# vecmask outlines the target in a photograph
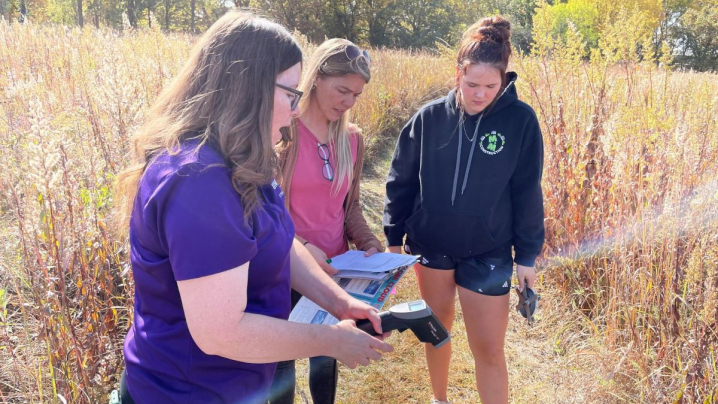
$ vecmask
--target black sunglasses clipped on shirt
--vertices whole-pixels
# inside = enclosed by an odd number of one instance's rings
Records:
[[[294,97],[291,102],[290,107],[292,111],[294,111],[298,105],[299,102],[303,95],[303,92],[298,90],[297,89],[282,85],[283,84],[276,83],[276,86],[293,94],[295,96]]]
[[[318,153],[320,157],[323,161],[322,173],[325,179],[332,182],[334,178],[334,170],[329,160],[330,156],[330,152],[328,146],[325,144],[318,143]]]

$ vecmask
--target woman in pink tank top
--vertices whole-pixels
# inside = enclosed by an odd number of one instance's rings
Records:
[[[278,147],[281,186],[296,230],[296,238],[303,243],[323,269],[332,276],[337,272],[325,260],[348,251],[350,242],[369,255],[383,250],[381,243],[368,227],[359,203],[361,173],[363,161],[364,143],[359,129],[348,122],[348,112],[370,79],[370,55],[349,41],[342,39],[330,39],[319,46],[307,64],[299,89],[305,94],[300,103],[301,114],[292,127],[291,135],[285,134]],[[338,374],[336,360],[328,357],[310,358],[309,386],[313,402],[317,404],[334,404]],[[270,404],[294,403],[295,370],[293,361],[279,363],[270,395]],[[293,291],[293,306],[301,296]]]

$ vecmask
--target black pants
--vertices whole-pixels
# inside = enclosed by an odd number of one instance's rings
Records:
[[[335,400],[338,378],[338,367],[336,359],[329,357],[322,356],[309,359],[309,390],[314,404],[334,404]],[[278,362],[273,382],[270,391],[269,404],[293,404],[296,384],[296,375],[295,360]],[[292,289],[292,309],[302,296]]]
[[[322,356],[309,359],[309,390],[314,404],[334,404],[335,400],[338,377],[338,368],[336,359],[329,357]],[[269,404],[293,404],[296,384],[296,377],[295,360],[279,362],[271,388]]]
[[[127,371],[123,370],[120,381],[120,395],[121,403],[124,404],[135,404],[127,389],[125,378],[126,378],[126,372]]]

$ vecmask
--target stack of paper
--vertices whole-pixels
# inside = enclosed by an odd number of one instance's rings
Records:
[[[331,266],[340,271],[335,277],[357,279],[355,278],[376,280],[386,278],[388,273],[401,267],[410,265],[414,263],[418,260],[418,256],[388,253],[376,253],[366,258],[364,251],[358,251],[352,250],[331,259]]]
[[[417,261],[419,257],[415,256],[389,253],[378,253],[366,258],[363,251],[350,251],[339,256],[332,258],[331,265],[340,271],[333,279],[352,296],[380,310],[394,288],[409,267]],[[306,297],[302,297],[290,314],[289,320],[302,323],[323,324],[336,324],[338,320]]]

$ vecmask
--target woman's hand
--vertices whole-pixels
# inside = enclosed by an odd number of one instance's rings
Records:
[[[403,253],[402,248],[402,246],[387,246],[385,252],[390,253],[402,254]]]
[[[366,256],[364,257],[368,257],[378,252],[379,252],[377,248],[376,247],[372,247],[366,251],[364,255]]]
[[[322,250],[310,243],[307,243],[303,245],[309,252],[317,263],[327,274],[331,276],[335,276],[338,272],[338,270],[331,266],[327,261],[327,256]]]
[[[371,336],[365,332],[357,328],[354,320],[344,320],[335,325],[331,326],[336,335],[337,343],[330,343],[330,355],[343,363],[352,370],[359,365],[365,366],[369,365],[371,360],[379,360],[382,355],[380,351],[387,352],[393,352],[394,350],[392,346],[382,341],[380,338]]]
[[[524,285],[527,284],[529,288],[533,288],[534,283],[536,279],[536,273],[534,267],[529,267],[517,264],[517,276],[519,284],[519,291],[523,291]]]
[[[367,366],[371,360],[378,360],[382,355],[375,350],[380,350],[386,352],[393,352],[393,348],[388,344],[384,343],[383,339],[389,336],[392,333],[382,333],[381,320],[378,315],[378,310],[371,306],[354,298],[350,297],[340,304],[340,310],[336,313],[336,317],[342,321],[336,325],[340,332],[347,334],[341,337],[346,343],[338,344],[335,358],[341,361],[347,366],[352,369],[359,365]],[[356,328],[355,320],[361,319],[368,319],[372,324],[375,331],[382,336],[374,337]]]
[[[335,316],[340,320],[345,320],[350,319],[354,320],[367,319],[372,323],[373,327],[378,334],[382,334],[381,321],[378,315],[378,310],[371,306],[350,296],[339,304],[338,303],[339,310],[337,311]]]

